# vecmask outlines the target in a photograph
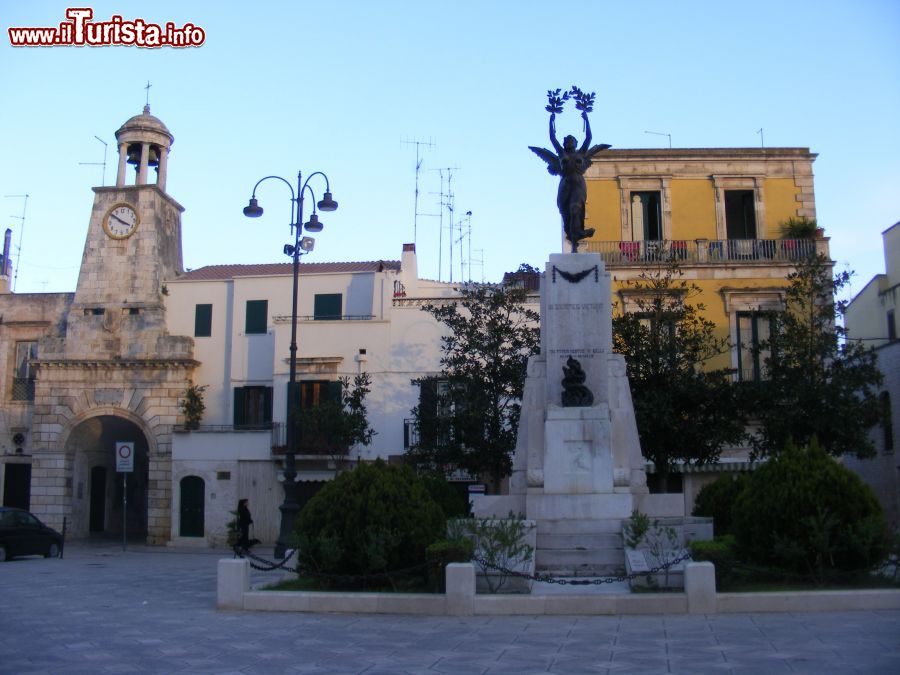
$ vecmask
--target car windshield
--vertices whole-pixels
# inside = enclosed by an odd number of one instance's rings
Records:
[[[14,512],[5,511],[0,513],[0,527],[13,527],[15,523]]]

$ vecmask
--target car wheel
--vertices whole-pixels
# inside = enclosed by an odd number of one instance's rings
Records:
[[[6,546],[0,545],[0,562],[4,562],[8,559],[7,555],[7,551],[5,547]]]
[[[47,551],[45,554],[45,558],[58,558],[60,550],[59,546],[56,542],[52,542],[48,547]]]

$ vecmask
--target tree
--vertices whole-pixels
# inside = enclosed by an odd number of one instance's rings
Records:
[[[851,273],[846,271],[833,275],[831,262],[822,254],[799,262],[796,271],[787,276],[784,308],[772,315],[773,327],[770,339],[760,345],[760,352],[765,353],[769,379],[760,383],[755,403],[760,430],[752,439],[755,455],[765,456],[779,452],[791,441],[800,446],[808,445],[814,437],[825,451],[833,455],[852,453],[859,457],[870,457],[875,451],[867,431],[881,420],[877,389],[882,380],[873,350],[858,342],[846,340],[846,330],[840,323],[848,303],[835,299],[850,281]]]
[[[460,297],[441,304],[429,304],[422,308],[450,330],[442,339],[441,372],[436,381],[419,380],[423,388],[420,403],[412,412],[420,435],[417,446],[411,449],[407,459],[420,470],[443,473],[449,469],[460,468],[472,474],[489,476],[496,490],[501,480],[511,472],[528,357],[537,352],[539,347],[539,314],[524,306],[527,295],[525,289],[502,285],[471,285],[461,288]]]
[[[318,454],[330,456],[339,471],[351,448],[357,444],[368,445],[376,432],[368,424],[365,397],[370,392],[371,378],[368,373],[362,373],[355,376],[351,383],[350,377],[341,378],[339,382],[340,388],[336,395],[321,402],[316,406],[303,409],[295,408],[293,419],[298,450],[303,454]]]
[[[724,446],[738,443],[744,438],[746,420],[740,394],[734,383],[730,369],[706,367],[712,359],[729,351],[728,339],[715,336],[715,323],[703,318],[704,305],[690,303],[700,292],[700,288],[686,282],[677,264],[661,262],[658,267],[645,269],[637,279],[628,283],[628,294],[634,298],[635,311],[624,312],[613,319],[614,350],[624,355],[632,394],[638,431],[643,455],[654,463],[662,485],[675,463],[706,464],[718,459]]]

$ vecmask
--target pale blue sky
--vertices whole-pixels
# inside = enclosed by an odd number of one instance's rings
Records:
[[[884,269],[880,233],[900,218],[900,1],[734,2],[469,1],[191,2],[90,2],[96,21],[118,14],[159,24],[192,22],[206,30],[207,42],[199,49],[77,48],[10,48],[8,26],[56,26],[72,2],[5,0],[0,55],[0,214],[22,242],[16,291],[74,291],[95,187],[101,183],[101,168],[78,163],[102,161],[103,148],[94,135],[109,143],[105,184],[115,182],[115,129],[142,108],[149,79],[151,109],[175,134],[167,191],[187,209],[183,218],[184,266],[283,261],[282,245],[289,241],[289,193],[272,181],[257,194],[267,215],[251,221],[240,213],[257,178],[275,173],[293,181],[297,172],[326,171],[340,210],[327,214],[310,261],[398,259],[402,244],[413,239],[415,148],[403,140],[432,140],[434,147],[423,152],[420,213],[438,213],[440,169],[452,167],[456,218],[471,210],[473,259],[472,277],[496,280],[523,261],[537,266],[561,248],[555,182],[526,146],[546,144],[545,90],[575,84],[598,95],[591,121],[595,140],[621,148],[665,147],[669,141],[646,130],[671,134],[674,147],[759,147],[762,127],[766,146],[805,146],[820,155],[814,165],[818,215],[839,265],[858,271],[854,291]],[[421,275],[438,277],[438,220],[420,216],[417,235]],[[581,136],[580,121],[571,107],[560,119],[560,131]],[[448,231],[443,232],[442,277],[448,279]],[[19,217],[25,192],[30,195],[24,234]],[[459,280],[459,247],[454,249],[454,279]]]

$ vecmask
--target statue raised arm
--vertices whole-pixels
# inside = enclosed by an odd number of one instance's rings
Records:
[[[555,153],[543,148],[531,146],[528,147],[547,163],[549,173],[560,176],[557,200],[557,205],[560,212],[566,237],[571,244],[573,252],[577,252],[578,242],[593,235],[594,229],[584,229],[585,205],[587,196],[586,183],[583,175],[590,166],[594,155],[611,146],[605,144],[590,146],[592,137],[587,113],[591,110],[594,94],[586,95],[574,86],[571,92],[567,92],[561,99],[558,95],[560,90],[548,92],[551,102],[547,108],[551,113],[549,124],[549,137]],[[566,100],[570,95],[575,97],[585,126],[585,139],[579,149],[574,136],[569,135],[564,138],[561,146],[557,139],[555,123],[556,113],[562,111],[562,101]]]

